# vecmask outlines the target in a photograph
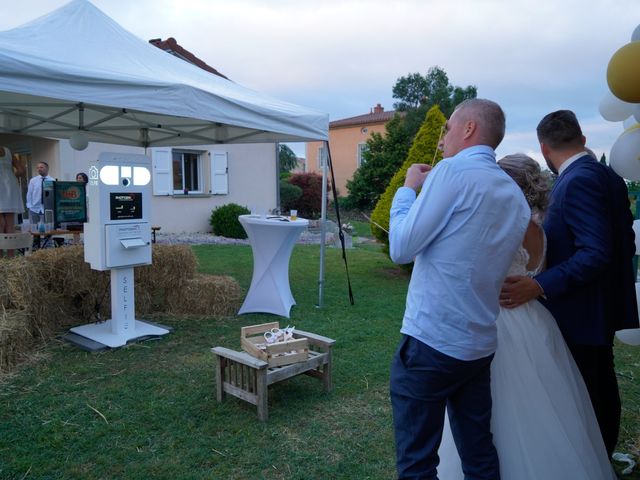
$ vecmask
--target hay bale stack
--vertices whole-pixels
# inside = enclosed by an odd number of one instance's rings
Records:
[[[97,314],[103,319],[111,318],[110,271],[93,271],[84,260],[84,252],[82,246],[71,246],[63,248],[37,250],[31,256],[0,260],[0,372],[10,370],[22,356],[28,353],[38,344],[69,326],[92,322],[97,319]],[[153,265],[135,268],[135,299],[137,316],[157,312],[213,316],[235,315],[239,307],[243,291],[232,277],[218,277],[195,274],[197,263],[195,255],[188,245],[157,245],[153,247]]]
[[[172,291],[169,296],[169,312],[176,314],[186,314],[208,316],[227,316],[236,314],[240,306],[242,295],[242,289],[234,278],[227,276],[216,276],[200,274],[196,274],[193,278],[187,279],[180,290]]]

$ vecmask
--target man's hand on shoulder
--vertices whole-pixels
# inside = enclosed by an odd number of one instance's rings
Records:
[[[536,280],[527,276],[516,275],[507,277],[502,287],[499,298],[500,306],[504,308],[515,308],[540,296],[544,295],[544,291]]]
[[[433,167],[429,165],[425,164],[414,164],[409,167],[406,176],[404,186],[411,188],[417,192],[422,186],[426,178]]]

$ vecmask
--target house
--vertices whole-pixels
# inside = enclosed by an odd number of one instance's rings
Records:
[[[36,174],[36,164],[45,160],[50,166],[49,174],[59,180],[75,180],[77,172],[86,172],[89,164],[102,152],[131,153],[146,154],[152,158],[153,180],[152,223],[161,227],[163,232],[175,233],[211,231],[209,220],[212,210],[227,203],[237,203],[251,208],[272,209],[279,205],[279,192],[277,162],[277,143],[228,144],[149,148],[92,143],[84,150],[78,151],[71,148],[69,141],[12,134],[0,134],[0,144],[9,148],[26,166],[26,175],[19,179],[25,193],[29,178]],[[224,79],[228,78],[179,45],[172,37],[166,40],[156,39],[150,40],[151,44]]]
[[[349,195],[345,183],[351,179],[354,173],[362,164],[362,154],[366,147],[366,142],[374,131],[375,132],[385,135],[385,124],[394,117],[395,111],[386,111],[379,102],[369,113],[339,120],[329,122],[329,142],[336,185],[340,196]],[[306,171],[322,174],[322,159],[323,142],[307,142],[306,147]]]

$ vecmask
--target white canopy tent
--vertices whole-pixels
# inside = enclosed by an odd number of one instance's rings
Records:
[[[75,0],[49,14],[14,29],[0,32],[0,132],[24,134],[45,137],[66,138],[80,130],[92,141],[136,146],[176,146],[200,144],[322,140],[328,139],[328,115],[278,100],[243,87],[166,53],[127,31],[86,0]]]
[[[224,143],[295,142],[328,139],[328,115],[275,99],[243,87],[166,53],[129,32],[86,0],[74,0],[57,10],[14,29],[0,32],[0,133],[69,139],[80,132],[88,141],[145,147],[197,145]],[[324,216],[321,256],[324,252]],[[320,284],[324,283],[322,258]]]

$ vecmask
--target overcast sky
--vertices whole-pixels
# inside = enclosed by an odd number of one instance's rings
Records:
[[[607,153],[623,129],[622,124],[603,121],[598,112],[598,103],[607,91],[606,66],[614,52],[630,41],[631,34],[640,21],[640,0],[227,0],[92,0],[93,4],[141,39],[174,37],[182,46],[239,84],[301,105],[329,113],[331,121],[366,113],[378,102],[388,110],[393,108],[392,88],[398,78],[417,71],[424,75],[431,66],[443,67],[453,85],[478,87],[478,96],[498,101],[507,114],[507,135],[497,154],[527,152],[540,159],[534,128],[545,113],[562,108],[573,109],[582,123],[590,147],[598,154]],[[0,30],[7,30],[38,17],[68,3],[64,0],[1,0]]]

